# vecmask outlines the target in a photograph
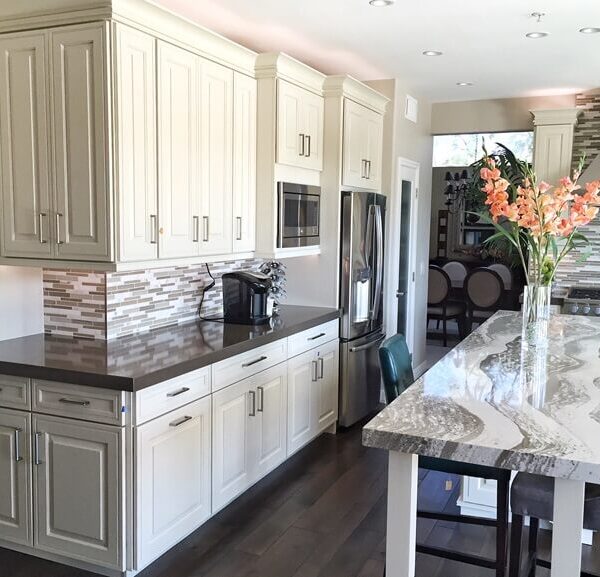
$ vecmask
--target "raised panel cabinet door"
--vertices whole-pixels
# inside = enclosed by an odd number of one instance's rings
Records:
[[[310,92],[306,91],[303,98],[303,114],[304,120],[303,127],[303,131],[306,135],[305,142],[304,167],[317,170],[323,170],[323,141],[324,119],[324,99],[320,96]]]
[[[31,451],[30,418],[29,414],[19,411],[0,409],[0,539],[29,546],[33,544],[32,534],[33,528],[31,502]]]
[[[115,569],[123,569],[122,538],[122,509],[123,428],[53,417],[33,416],[34,509],[36,513],[34,546],[42,550]]]
[[[189,257],[199,254],[199,174],[200,156],[198,140],[198,131],[200,111],[199,88],[200,58],[192,53],[158,40],[157,48],[158,70],[158,165],[159,181],[159,258]]]
[[[138,427],[136,432],[137,486],[138,569],[146,566],[200,525],[211,515],[211,398],[206,397]]]
[[[277,82],[277,163],[303,167],[305,163],[304,155],[305,149],[305,134],[302,133],[304,121],[303,98],[305,90],[281,79]]]
[[[366,108],[346,98],[344,102],[343,141],[343,186],[366,188],[366,177],[367,135]]]
[[[3,37],[0,41],[0,135],[2,199],[3,256],[28,257],[50,257],[54,251],[50,237],[50,211],[49,122],[48,115],[46,38],[44,34],[36,33]]]
[[[200,246],[200,254],[230,254],[232,250],[232,197],[233,175],[233,70],[205,60],[201,64],[201,122],[200,127],[201,141],[200,153],[201,176]]]
[[[382,166],[383,136],[383,116],[371,110],[367,110],[367,143],[368,151],[366,156],[368,161],[367,172],[367,188],[379,191],[381,188]]]
[[[252,484],[255,468],[255,444],[252,436],[254,426],[250,419],[256,419],[256,401],[255,392],[250,390],[247,379],[227,387],[212,395],[212,499],[213,513],[220,509]]]
[[[257,457],[256,465],[257,469],[256,478],[261,478],[285,460],[287,455],[287,363],[282,363],[255,375],[252,379],[255,384],[257,399],[256,439]]]
[[[116,96],[116,130],[117,196],[119,219],[118,255],[120,261],[150,260],[158,258],[157,185],[156,114],[156,40],[149,35],[120,24],[114,24],[116,78],[115,92]]]
[[[339,342],[336,340],[328,343],[319,348],[317,357],[318,371],[318,380],[313,383],[316,390],[314,398],[315,406],[315,414],[317,421],[316,427],[319,433],[337,421],[338,411],[339,356]]]
[[[250,252],[255,250],[256,192],[257,115],[257,85],[256,80],[239,73],[234,72],[234,110],[233,114],[234,122],[233,138],[234,142],[233,161],[233,253]]]
[[[316,419],[314,413],[313,388],[317,378],[317,363],[314,351],[308,352],[288,360],[288,455],[292,454],[310,441],[315,435]]]
[[[103,23],[70,27],[51,32],[53,117],[55,174],[55,208],[54,221],[56,248],[56,256],[61,259],[92,260],[110,260],[112,250],[110,181],[109,174],[108,116],[107,109],[109,97],[107,76],[108,54],[108,24]]]

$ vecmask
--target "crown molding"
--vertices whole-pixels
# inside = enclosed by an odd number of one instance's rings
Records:
[[[322,96],[323,92],[323,86],[326,76],[320,72],[284,53],[279,52],[277,53],[269,53],[259,54],[256,59],[255,72],[256,79],[267,78],[277,78],[282,79],[302,87],[317,94]]]
[[[367,85],[348,75],[328,76],[325,81],[323,90],[325,97],[346,97],[381,114],[385,113],[386,107],[390,100],[386,97]]]
[[[560,109],[531,110],[534,126],[555,125],[576,125],[578,121],[578,117],[582,114],[582,110],[578,108],[564,108]]]

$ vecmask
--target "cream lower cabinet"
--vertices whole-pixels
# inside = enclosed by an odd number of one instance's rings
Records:
[[[136,488],[137,518],[138,568],[144,567],[182,539],[211,516],[211,397],[206,397],[142,425],[136,431],[137,463]]]
[[[123,492],[124,436],[122,428],[56,417],[33,415],[33,464],[35,527],[34,546],[41,550],[110,568],[122,570],[124,566],[123,553],[123,537],[121,528]]]
[[[33,528],[31,516],[31,438],[30,415],[24,412],[5,409],[0,409],[0,537],[11,542],[24,545],[32,545],[33,538],[32,534]]]
[[[213,512],[220,509],[256,481],[285,460],[287,453],[286,449],[287,421],[287,363],[282,363],[225,388],[213,394],[213,486]]]
[[[324,430],[336,422],[338,413],[339,343],[336,339],[316,349],[310,350],[288,361],[288,454],[295,452],[306,444]]]

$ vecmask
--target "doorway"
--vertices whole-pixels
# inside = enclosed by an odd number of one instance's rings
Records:
[[[389,208],[388,244],[386,300],[386,333],[388,338],[394,334],[401,333],[405,335],[409,349],[413,351],[415,328],[415,298],[416,252],[419,177],[420,164],[404,158],[397,158],[396,180]]]

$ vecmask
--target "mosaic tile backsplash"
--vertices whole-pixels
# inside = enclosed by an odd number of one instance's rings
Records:
[[[556,279],[556,285],[563,288],[574,286],[600,286],[600,216],[581,231],[590,239],[591,245],[581,251],[574,251],[563,260],[557,272]],[[573,168],[577,167],[581,155],[585,152],[586,160],[586,168],[600,153],[600,94],[582,94],[577,96],[577,107],[583,111],[575,128],[573,150]]]
[[[191,321],[197,318],[202,289],[210,284],[211,280],[204,264],[115,273],[96,273],[79,270],[44,270],[43,278],[44,294],[45,333],[73,337],[96,339],[112,339]],[[224,273],[235,270],[256,270],[262,261],[250,259],[209,264],[210,270],[217,284],[205,294],[202,312],[203,316],[222,316],[222,292],[221,277]]]

